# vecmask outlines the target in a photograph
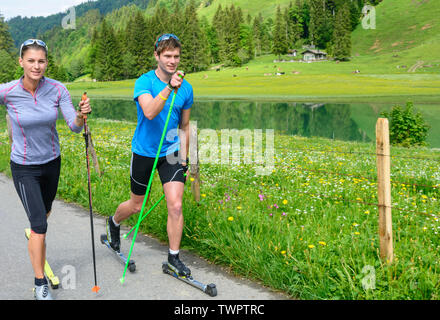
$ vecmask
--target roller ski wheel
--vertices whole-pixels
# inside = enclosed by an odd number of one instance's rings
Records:
[[[202,291],[212,297],[218,296],[217,295],[217,290],[216,285],[212,283],[207,285],[204,284],[194,279],[191,275],[187,276],[179,276],[174,270],[169,267],[168,262],[163,262],[162,265],[162,270],[164,274],[168,274]]]
[[[127,264],[127,259],[124,254],[119,251],[114,250],[108,241],[107,236],[106,234],[101,234],[100,239],[101,243],[104,245],[115,254],[120,262],[125,266],[126,262]],[[136,270],[136,265],[134,260],[129,260],[128,265],[128,270],[132,273],[134,273]]]

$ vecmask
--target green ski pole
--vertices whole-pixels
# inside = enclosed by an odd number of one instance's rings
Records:
[[[128,266],[134,245],[142,218],[143,213],[151,186],[153,179],[154,172],[156,168],[158,160],[163,143],[168,125],[171,115],[175,100],[177,93],[177,89],[174,93],[170,107],[167,117],[164,129],[162,133],[161,139],[153,166],[146,192],[139,217],[136,225],[134,234],[133,238],[125,266],[122,278],[120,280],[121,284],[123,284],[125,280],[125,277]]]

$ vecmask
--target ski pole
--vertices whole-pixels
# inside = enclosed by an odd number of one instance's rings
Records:
[[[88,141],[89,133],[87,123],[87,115],[84,115],[84,132],[83,136],[85,137],[86,151],[87,174],[88,178],[88,186],[89,202],[90,220],[91,228],[92,250],[93,261],[94,275],[94,282],[95,286],[91,290],[97,294],[100,289],[101,288],[97,285],[96,264],[95,250],[94,235],[93,212],[92,206],[91,185],[90,171],[89,160],[89,151],[88,153],[89,139]],[[88,93],[84,92],[81,101],[87,100],[87,94]]]
[[[174,105],[175,99],[177,95],[177,89],[176,89],[173,96],[172,100],[164,127],[159,145],[155,159],[148,183],[146,192],[137,223],[135,227],[135,230],[133,238],[124,269],[122,278],[120,280],[121,284],[123,284],[125,280],[125,277],[128,266],[134,245],[142,218],[146,203],[153,179],[154,172],[156,168],[165,136],[168,125],[172,112]],[[183,79],[184,75],[178,75]]]

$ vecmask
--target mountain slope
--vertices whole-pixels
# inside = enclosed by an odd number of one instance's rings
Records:
[[[364,29],[360,24],[352,34],[352,52],[354,56],[364,57],[369,56],[388,64],[393,64],[396,69],[398,65],[401,72],[405,72],[424,71],[428,72],[440,63],[440,24],[439,20],[440,12],[440,1],[434,0],[395,0],[391,1],[385,1],[376,7],[376,29]]]
[[[7,21],[12,36],[17,48],[25,40],[31,38],[35,38],[41,35],[55,27],[60,26],[62,20],[66,14],[61,12],[47,17],[32,17],[30,18],[18,16]],[[97,1],[89,1],[76,6],[75,7],[76,17],[78,18],[83,16],[91,10],[99,10],[100,14],[105,15],[117,9],[127,5],[134,4],[143,9],[147,8],[150,0],[99,0]]]

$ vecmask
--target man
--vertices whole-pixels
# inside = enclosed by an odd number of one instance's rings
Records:
[[[169,243],[168,266],[181,276],[190,276],[190,270],[179,260],[179,251],[183,228],[182,200],[184,190],[185,174],[187,170],[187,158],[189,143],[189,127],[190,109],[193,103],[193,91],[191,85],[183,79],[184,73],[177,70],[180,61],[181,47],[179,39],[174,34],[163,34],[156,40],[154,55],[157,62],[157,68],[141,76],[135,83],[134,96],[137,108],[138,123],[132,141],[132,156],[130,169],[131,191],[130,199],[120,204],[113,217],[107,219],[106,228],[108,240],[114,250],[120,251],[120,223],[132,215],[141,211],[149,179],[157,153],[174,91],[176,93],[176,97],[166,134],[159,156],[157,167],[166,199],[168,212],[167,229]],[[179,126],[179,134],[176,133]]]

